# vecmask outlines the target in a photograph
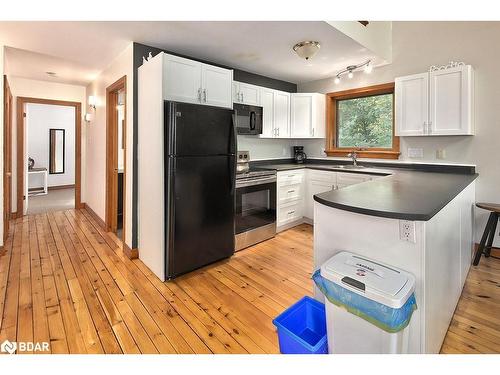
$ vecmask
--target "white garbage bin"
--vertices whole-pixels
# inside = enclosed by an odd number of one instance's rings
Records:
[[[325,295],[327,330],[329,353],[343,353],[408,353],[408,325],[412,314],[416,307],[414,292],[415,284],[414,276],[406,272],[348,252],[342,252],[337,254],[322,265],[320,273],[321,283],[320,288]]]

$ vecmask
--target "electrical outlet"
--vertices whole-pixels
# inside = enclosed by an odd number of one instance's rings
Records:
[[[411,158],[423,158],[423,148],[408,148],[408,157]]]
[[[400,239],[404,241],[415,243],[416,243],[415,225],[415,221],[401,220],[399,221],[400,229]]]

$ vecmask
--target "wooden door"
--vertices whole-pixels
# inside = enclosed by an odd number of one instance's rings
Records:
[[[126,108],[126,93],[127,89],[126,76],[124,76],[106,88],[106,109],[107,113],[106,122],[106,205],[105,222],[107,230],[117,233],[118,228],[119,190],[118,181],[120,173],[123,173],[122,210],[122,224],[123,222],[122,241],[125,242],[125,218],[126,212],[125,208],[126,196],[126,131],[127,127]],[[118,115],[119,93],[122,89],[124,93],[123,108],[122,135],[123,155],[123,171],[119,170],[118,159],[119,136],[118,127]]]
[[[232,108],[233,104],[233,99],[232,94],[233,90],[232,86],[233,78],[233,71],[228,69],[221,68],[210,65],[202,64],[202,103],[208,105],[228,108]]]
[[[458,67],[434,71],[430,73],[430,103],[429,110],[430,114],[429,135],[471,135],[473,130],[472,123],[472,96],[473,92],[472,79],[472,70],[471,66],[460,66]]]
[[[396,78],[395,83],[395,100],[396,104],[395,108],[396,126],[395,136],[419,136],[426,135],[428,130],[428,103],[429,81],[429,73],[422,73],[409,76]]]
[[[4,209],[4,231],[3,238],[5,243],[9,230],[9,226],[11,211],[11,197],[12,175],[12,153],[11,149],[12,143],[11,135],[12,125],[12,95],[8,84],[7,77],[4,76],[4,183],[3,187],[4,195],[3,205]]]
[[[165,67],[163,84],[164,86],[165,99],[169,100],[192,103],[201,103],[201,91],[202,87],[201,80],[201,63],[196,61],[191,60],[171,55],[165,55]]]

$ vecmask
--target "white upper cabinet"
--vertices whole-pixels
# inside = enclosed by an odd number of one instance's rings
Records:
[[[396,120],[396,136],[408,136],[425,135],[427,130],[428,116],[428,109],[429,73],[422,73],[409,76],[396,78],[395,83],[395,96],[396,106],[395,110]]]
[[[234,71],[206,64],[202,64],[202,99],[203,103],[208,105],[232,108],[232,90],[233,72]]]
[[[163,83],[164,99],[175,101],[232,108],[232,86],[233,70],[226,69],[163,53],[164,62]]]
[[[325,138],[325,122],[326,118],[325,109],[325,95],[314,93],[293,93],[291,96],[291,115],[290,138]]]
[[[429,135],[437,134],[440,135],[472,135],[474,130],[473,125],[474,125],[472,108],[473,104],[473,76],[471,65],[434,71],[430,73],[430,94],[429,117],[430,121],[429,126]]]
[[[259,93],[260,97],[260,105],[263,109],[263,127],[261,137],[270,138],[274,137],[275,133],[274,124],[274,97],[275,91],[271,89],[261,88]]]
[[[474,135],[474,121],[473,116],[474,94],[473,69],[469,64],[452,68],[438,70],[428,73],[396,78],[395,82],[396,122],[396,135],[401,136],[464,135]]]
[[[168,100],[192,103],[200,103],[202,85],[201,81],[202,77],[201,69],[202,63],[188,59],[166,54],[164,54],[164,78],[163,82],[165,99]]]
[[[274,100],[274,119],[275,137],[280,138],[289,138],[290,132],[290,93],[278,91],[275,91]]]
[[[233,102],[250,105],[259,105],[259,88],[261,87],[245,83],[235,81],[233,84]]]

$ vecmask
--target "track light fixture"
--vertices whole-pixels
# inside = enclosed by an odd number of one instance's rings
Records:
[[[371,60],[368,60],[364,62],[364,63],[356,65],[350,65],[345,68],[337,73],[334,79],[334,84],[339,84],[342,76],[346,73],[349,79],[353,78],[354,74],[355,71],[359,69],[364,67],[365,74],[366,73],[371,73],[373,68],[373,65],[371,64]]]

